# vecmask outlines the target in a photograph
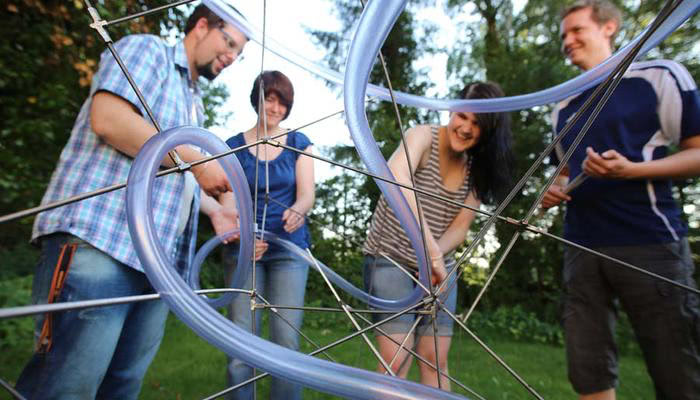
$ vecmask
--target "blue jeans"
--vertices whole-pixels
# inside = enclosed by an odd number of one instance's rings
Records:
[[[309,265],[286,250],[272,245],[256,264],[256,277],[255,291],[273,305],[303,307]],[[270,341],[296,351],[299,347],[299,336],[296,330],[302,328],[303,310],[279,309],[277,311],[283,318],[278,317],[275,313],[270,313],[269,324]],[[247,294],[237,294],[229,307],[229,316],[234,323],[247,331],[252,332],[251,299]],[[301,399],[302,387],[285,380],[271,377],[270,399]],[[253,369],[238,359],[228,359],[227,378],[231,386],[253,378]],[[224,261],[230,274],[235,267],[238,248],[238,243],[226,247],[224,251]],[[253,384],[248,384],[231,393],[229,399],[253,399]],[[258,309],[255,313],[255,332],[260,335],[262,310]],[[252,271],[249,271],[248,277],[243,289],[252,289]],[[256,299],[256,303],[262,303],[261,299]]]
[[[53,340],[51,348],[47,352],[35,353],[23,370],[16,387],[19,392],[29,399],[137,399],[144,375],[160,344],[169,308],[161,301],[143,302],[60,312],[53,314]],[[56,302],[74,301],[154,293],[145,275],[119,262],[72,235],[59,233],[46,236],[41,239],[42,249],[34,280],[32,297],[35,303],[46,303],[54,269],[62,246],[70,244],[77,244],[63,288]],[[38,337],[45,318],[43,314],[37,318],[36,333]]]

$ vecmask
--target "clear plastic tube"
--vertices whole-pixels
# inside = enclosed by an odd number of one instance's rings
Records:
[[[640,35],[621,49],[613,56],[598,66],[568,81],[544,90],[528,94],[494,99],[480,99],[458,100],[434,99],[398,92],[393,92],[397,102],[404,105],[435,110],[446,110],[456,112],[492,112],[520,110],[557,102],[583,91],[602,82],[622,59],[641,38],[643,31]],[[268,36],[265,40],[267,50],[300,67],[331,82],[342,85],[344,81],[342,73],[320,65],[309,60]],[[683,23],[700,9],[700,1],[684,1],[647,41],[639,52],[639,57],[655,47]],[[226,0],[204,0],[204,3],[225,20],[238,28],[252,40],[262,44],[262,31],[228,8]],[[369,43],[380,40],[378,36],[368,37],[367,33],[372,34],[382,28],[378,25],[360,25],[355,33],[356,37],[363,37]],[[389,102],[391,98],[386,88],[369,84],[366,95],[378,97]],[[400,13],[407,0],[381,0],[382,6],[386,5],[396,12]],[[346,68],[346,76],[353,73]],[[393,15],[387,15],[388,19],[393,19]]]
[[[264,236],[266,241],[271,244],[275,244],[285,248],[316,271],[315,265],[318,265],[329,279],[341,289],[353,297],[375,308],[393,310],[395,306],[392,301],[373,296],[355,286],[322,262],[315,258],[295,244],[280,237],[274,233],[265,231]],[[195,290],[200,289],[200,285],[199,276],[203,262],[214,249],[223,243],[223,238],[229,237],[238,232],[236,231],[226,232],[222,237],[217,236],[213,237],[200,247],[196,254],[188,276],[188,283]],[[228,304],[229,300],[223,301],[217,301],[221,298],[207,300],[213,307],[219,307]],[[229,287],[240,289],[247,289],[237,282]]]
[[[135,160],[130,171],[127,188],[127,214],[130,232],[138,256],[151,283],[176,316],[190,327],[198,335],[230,356],[276,376],[316,390],[347,398],[366,399],[462,399],[460,396],[405,380],[347,366],[304,355],[261,339],[237,327],[214,309],[191,289],[175,270],[173,263],[155,233],[151,202],[153,183],[161,162],[167,151],[178,145],[189,144],[195,145],[213,154],[218,154],[229,149],[219,138],[204,130],[190,127],[183,127],[168,130],[154,136],[145,143]],[[238,171],[232,157],[226,157],[220,161],[230,179],[234,193],[239,202],[239,214],[242,243],[252,243],[253,227],[251,204],[243,204],[246,199],[250,200],[250,193],[244,193],[247,186],[239,164]],[[243,254],[241,258],[251,259],[252,247],[247,254]]]
[[[201,289],[199,277],[202,265],[207,256],[219,245],[224,243],[225,239],[241,232],[237,228],[236,230],[228,232],[220,236],[215,236],[208,240],[197,252],[188,271],[186,279],[192,289],[197,290]],[[248,274],[241,270],[248,270],[251,264],[244,260],[250,260],[250,258],[239,257],[237,261],[237,266],[231,279],[227,284],[227,287],[234,288],[241,288]],[[202,297],[211,307],[216,308],[223,307],[229,304],[239,292],[230,292],[215,298],[211,298],[203,294]]]
[[[127,185],[127,210],[130,232],[137,252],[150,281],[175,314],[201,337],[231,356],[277,376],[320,391],[349,398],[368,399],[414,399],[418,398],[457,399],[462,397],[408,381],[346,366],[303,355],[261,339],[238,328],[212,308],[205,300],[195,294],[173,268],[173,264],[155,234],[151,200],[153,181],[161,161],[169,149],[187,143],[196,145],[211,153],[227,152],[228,147],[212,134],[197,128],[185,127],[166,131],[150,139],[143,147],[133,164]],[[376,54],[396,19],[405,6],[406,0],[370,1],[362,16],[352,43],[344,77],[335,71],[319,69],[313,65],[306,67],[312,72],[333,77],[332,81],[345,84],[345,102],[347,121],[358,152],[370,171],[383,178],[393,180],[393,176],[372,137],[364,111],[365,94],[389,97],[386,89],[367,85],[370,70]],[[598,67],[572,80],[537,93],[491,100],[437,100],[397,93],[397,100],[402,104],[439,110],[483,112],[510,111],[555,102],[582,91],[602,81],[638,39],[634,40],[613,57]],[[231,181],[239,206],[241,234],[241,255],[238,268],[231,282],[234,286],[243,282],[248,269],[240,260],[251,260],[253,227],[250,194],[242,172],[234,157],[226,157],[221,162]],[[428,278],[427,262],[417,223],[399,188],[379,180],[380,189],[404,227],[417,253],[419,265],[419,279],[425,284]],[[700,1],[686,1],[681,4],[642,49],[642,53],[651,49],[700,8]],[[221,0],[203,0],[208,6],[229,22],[240,27],[242,23]],[[382,308],[395,309],[415,303],[422,297],[422,289],[417,287],[410,297]],[[250,29],[242,29],[252,39],[257,38]],[[300,57],[299,64],[310,64]]]

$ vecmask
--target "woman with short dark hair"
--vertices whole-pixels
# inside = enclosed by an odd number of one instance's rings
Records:
[[[315,196],[313,159],[291,150],[269,144],[261,144],[238,151],[236,155],[247,177],[253,199],[257,198],[256,213],[257,227],[294,243],[304,250],[310,246],[310,235],[304,218],[312,208]],[[279,124],[287,118],[292,108],[294,97],[294,90],[289,78],[279,71],[265,71],[256,78],[250,95],[251,103],[259,116],[257,125],[227,140],[227,144],[234,149],[267,137],[286,145],[308,153],[312,152],[312,143],[303,133],[282,128]],[[290,251],[275,244],[258,241],[256,245],[256,256],[255,285],[252,284],[252,273],[248,273],[248,279],[243,288],[252,289],[272,304],[299,307],[303,306],[308,269],[308,265],[293,256]],[[270,341],[298,351],[298,331],[302,325],[303,310],[279,309],[270,315],[269,323]],[[234,323],[248,331],[252,331],[251,299],[245,295],[237,295],[230,306],[230,316]],[[272,377],[270,399],[300,399],[302,387],[289,382]],[[253,377],[253,369],[239,360],[229,360],[228,377],[231,385],[240,383]],[[235,267],[238,244],[225,248],[225,262],[231,269]],[[247,385],[231,393],[233,399],[252,399],[252,385]],[[261,312],[257,312],[254,332],[259,333],[261,329]]]

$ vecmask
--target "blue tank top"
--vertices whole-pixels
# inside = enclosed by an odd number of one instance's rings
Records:
[[[245,173],[254,201],[256,188],[255,181],[256,161],[258,166],[258,180],[257,189],[258,193],[257,212],[257,227],[276,234],[283,239],[289,240],[303,249],[308,248],[310,244],[310,234],[306,223],[301,227],[290,234],[283,229],[282,213],[296,201],[296,164],[299,154],[286,148],[274,159],[268,161],[269,181],[269,194],[264,227],[263,223],[263,216],[266,199],[266,160],[256,160],[254,147],[250,147],[235,153]],[[287,146],[293,147],[303,151],[312,144],[307,136],[302,133],[292,131],[287,136]],[[246,145],[242,132],[226,141],[227,145],[233,149]]]

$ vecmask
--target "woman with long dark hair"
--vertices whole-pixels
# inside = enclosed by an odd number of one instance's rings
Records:
[[[505,113],[483,113],[457,112],[451,114],[447,126],[420,125],[407,130],[405,143],[398,146],[388,163],[397,181],[410,186],[414,179],[416,187],[477,209],[482,202],[491,203],[501,200],[509,190],[513,159],[509,116]],[[370,293],[380,298],[391,299],[404,298],[414,290],[415,284],[409,273],[417,273],[417,261],[413,247],[387,203],[382,196],[373,216],[367,240],[363,248],[365,255],[365,286]],[[406,377],[412,361],[404,349],[396,357],[401,342],[409,349],[417,339],[416,352],[434,365],[438,359],[440,372],[448,372],[447,356],[451,342],[453,320],[442,310],[437,316],[435,333],[430,316],[423,316],[413,332],[416,314],[407,314],[379,326],[391,339],[378,332],[377,339],[382,357],[391,367],[397,376]],[[433,284],[440,284],[455,265],[455,249],[464,242],[474,215],[472,210],[419,194],[426,242],[431,263],[431,273]],[[503,93],[497,84],[476,82],[466,85],[460,93],[462,99],[480,99],[502,97]],[[438,387],[437,371],[425,363],[419,362],[421,383]],[[456,305],[456,285],[450,285],[451,290],[440,295],[443,305],[454,312]],[[418,209],[414,193],[407,189],[402,189],[406,198],[414,213],[418,217]],[[439,385],[448,391],[451,382],[443,376]],[[374,314],[374,322],[381,321],[390,315]],[[377,370],[385,372],[381,363]],[[410,160],[410,170],[406,153]]]

